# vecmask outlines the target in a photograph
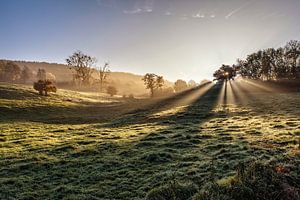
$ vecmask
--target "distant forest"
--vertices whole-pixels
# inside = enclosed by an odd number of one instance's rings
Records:
[[[41,69],[44,75],[45,72],[46,79],[49,79],[55,83],[59,88],[72,89],[79,89],[74,86],[73,82],[73,72],[69,66],[62,64],[42,62],[15,61],[8,60],[0,60],[0,81],[5,82],[31,84],[42,77],[38,77],[38,73]],[[119,95],[130,95],[139,96],[148,95],[148,92],[145,87],[143,80],[142,81],[143,76],[125,72],[110,72],[106,82],[106,86],[113,86],[117,88]],[[91,87],[84,88],[85,91],[92,91],[97,92],[99,88],[97,86],[98,72],[95,68],[92,73],[91,83]],[[172,83],[166,80],[165,83],[166,87],[168,86],[172,86]]]

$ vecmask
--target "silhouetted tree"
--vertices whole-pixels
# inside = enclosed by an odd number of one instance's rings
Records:
[[[236,75],[236,66],[232,66],[226,65],[223,64],[220,68],[221,69],[216,70],[213,75],[216,78],[213,80],[223,80],[228,81],[226,80],[234,79],[234,78]]]
[[[247,56],[245,60],[238,59],[237,62],[238,69],[240,74],[244,77],[252,79],[271,80],[275,80],[287,78],[292,79],[299,78],[300,74],[300,68],[299,64],[300,56],[300,42],[295,40],[291,40],[286,44],[284,48],[281,47],[277,49],[270,48],[253,53]]]
[[[286,44],[285,49],[286,57],[288,60],[288,61],[290,68],[291,77],[293,78],[297,78],[297,73],[299,70],[299,66],[297,66],[297,62],[300,57],[300,42],[295,40],[292,40]]]
[[[161,90],[162,90],[162,88],[164,84],[164,80],[163,76],[157,76],[156,79],[156,84],[158,89]]]
[[[47,80],[38,80],[40,81],[34,82],[34,86],[33,86],[35,90],[39,91],[40,96],[41,95],[45,94],[45,96],[48,96],[48,92],[56,92],[57,90],[57,89],[53,84],[51,81]]]
[[[110,72],[109,68],[109,64],[107,63],[105,63],[103,67],[99,67],[98,70],[99,79],[100,85],[100,92],[102,92],[103,88],[103,87]]]
[[[95,64],[96,60],[96,59],[92,57],[82,53],[81,51],[77,51],[72,54],[74,55],[68,56],[70,57],[66,59],[67,64],[71,67],[69,68],[72,69],[75,71],[74,78],[75,80],[80,81],[79,82],[81,86],[81,82],[84,85],[89,85],[92,72],[92,66]]]
[[[273,64],[274,59],[275,49],[271,48],[261,51],[260,52],[260,58],[259,56],[261,63],[261,79],[264,80],[269,80],[273,79],[274,63]]]
[[[288,74],[289,73],[288,70],[287,66],[288,66],[287,62],[284,55],[284,49],[282,48],[277,48],[279,49],[275,50],[274,58],[274,69],[273,73],[274,75],[274,79],[276,79],[276,80],[285,78]]]
[[[187,89],[188,85],[187,85],[186,81],[179,79],[174,83],[174,88],[176,92],[180,92],[186,89]]]
[[[156,88],[157,87],[156,80],[157,75],[156,75],[152,73],[147,73],[147,75],[146,73],[142,79],[143,80],[145,85],[146,85],[146,89],[150,89],[150,92],[152,98],[154,95],[154,91]]]
[[[117,89],[113,86],[108,86],[107,89],[107,93],[111,96],[113,96],[117,94]]]
[[[163,85],[164,85],[164,80],[163,76],[160,76],[152,73],[148,73],[141,79],[143,80],[145,85],[146,85],[146,89],[150,89],[151,98],[152,97],[154,97],[154,94],[158,94],[161,93]]]

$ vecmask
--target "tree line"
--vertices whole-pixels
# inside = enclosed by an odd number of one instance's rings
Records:
[[[266,81],[286,79],[300,79],[300,42],[296,40],[290,40],[285,46],[277,48],[270,48],[258,51],[247,56],[246,59],[238,59],[236,64],[231,66],[227,65],[222,65],[213,75],[217,81],[221,79],[226,80],[234,77],[236,74],[240,74],[243,77],[251,79],[262,80]]]
[[[175,92],[180,92],[190,88],[196,87],[198,85],[194,80],[190,80],[188,83],[185,81],[181,79],[179,79],[175,82],[173,87],[165,87],[165,81],[163,77],[164,76],[157,75],[153,73],[146,73],[142,79],[144,82],[146,89],[149,89],[150,91],[150,96],[152,97],[168,95],[172,94]]]
[[[22,67],[24,68],[22,70],[18,65],[11,61],[5,61],[1,60],[0,63],[0,81],[4,82],[19,83],[25,83],[33,78],[34,74],[32,70],[31,70],[26,66]]]

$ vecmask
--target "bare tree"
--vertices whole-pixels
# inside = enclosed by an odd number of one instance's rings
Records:
[[[89,85],[91,76],[93,70],[92,69],[93,65],[96,63],[96,59],[93,57],[89,56],[85,54],[80,51],[77,51],[72,54],[74,55],[68,56],[70,57],[66,59],[67,64],[71,67],[69,68],[75,70],[74,79],[79,81],[80,85],[81,83],[84,85]]]
[[[109,63],[105,63],[103,67],[99,67],[98,70],[99,79],[100,83],[100,92],[104,91],[103,90],[103,87],[110,72],[109,67]]]

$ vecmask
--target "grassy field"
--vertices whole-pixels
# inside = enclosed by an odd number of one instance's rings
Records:
[[[90,93],[83,93],[61,90],[49,97],[38,96],[29,86],[0,84],[0,199],[144,199],[150,190],[174,181],[194,185],[200,188],[210,179],[223,180],[234,175],[238,163],[256,160],[286,167],[290,176],[300,179],[300,93],[281,93],[272,88],[243,81],[233,81],[226,84],[207,84],[171,97],[152,100],[148,99],[126,99]]]

